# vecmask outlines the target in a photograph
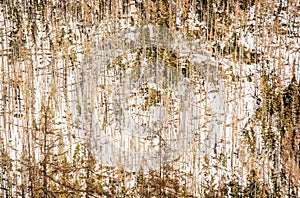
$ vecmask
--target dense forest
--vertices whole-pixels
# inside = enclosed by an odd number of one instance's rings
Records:
[[[300,4],[299,0],[140,0],[1,0],[0,5],[0,82],[0,197],[202,197],[300,197]]]

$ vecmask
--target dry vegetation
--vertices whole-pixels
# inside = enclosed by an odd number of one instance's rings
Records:
[[[1,0],[0,5],[0,58],[0,197],[248,197],[300,197],[300,87],[299,82],[300,74],[300,34],[300,3],[296,0],[279,1],[251,0],[202,0],[151,0],[147,1],[115,0]],[[148,24],[163,26],[175,33],[180,32],[188,38],[198,42],[209,55],[214,58],[224,76],[226,108],[223,141],[216,142],[212,153],[198,157],[196,149],[203,148],[203,141],[195,142],[189,156],[178,161],[193,164],[193,170],[187,173],[174,163],[162,164],[158,170],[132,172],[119,167],[111,167],[101,164],[90,147],[89,138],[82,138],[86,128],[80,100],[81,95],[78,84],[84,71],[85,59],[105,39],[119,32],[135,27],[141,27]],[[176,65],[180,61],[176,54],[159,49],[162,55],[161,59],[169,65]],[[150,90],[143,109],[148,109],[157,102],[159,92]],[[253,88],[250,95],[245,95],[244,91],[246,82]],[[246,115],[249,110],[254,115]],[[210,116],[203,118],[209,121]],[[207,98],[202,99],[209,102]]]

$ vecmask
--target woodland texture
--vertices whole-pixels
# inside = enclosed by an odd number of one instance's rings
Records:
[[[0,197],[227,197],[300,197],[300,49],[300,2],[296,0],[215,0],[152,0],[146,1],[114,0],[1,0],[0,5],[0,192]],[[97,70],[94,59],[99,52],[99,46],[123,32],[128,32],[150,26],[167,29],[171,36],[180,35],[192,51],[198,46],[211,63],[203,62],[201,67],[182,53],[149,45],[118,55],[107,67],[107,82],[125,84],[122,80],[130,71],[132,78],[140,79],[143,61],[163,68],[167,64],[166,75],[170,86],[159,89],[144,87],[142,91],[133,93],[134,101],[143,100],[142,104],[133,101],[128,108],[144,113],[152,112],[161,105],[170,109],[165,114],[180,121],[163,125],[152,134],[144,138],[157,150],[159,160],[155,165],[133,170],[116,161],[112,164],[104,163],[100,149],[102,145],[92,140],[95,136],[95,112],[99,112],[99,134],[113,131],[109,141],[122,137],[122,129],[114,131],[118,125],[117,118],[124,119],[123,103],[118,102],[118,90],[101,85],[102,79],[87,78],[87,73]],[[194,105],[200,106],[199,115],[192,123],[202,123],[193,132],[191,141],[186,142],[177,149],[171,141],[173,137],[183,138],[188,125],[190,109]],[[171,89],[187,78],[199,101],[190,104],[184,101],[184,95]],[[167,145],[173,150],[185,150],[168,161],[161,156]],[[138,150],[143,143],[133,143],[125,139],[119,147],[129,145],[129,151]],[[219,96],[214,93],[222,94],[222,107],[214,107],[213,100]],[[96,93],[97,103],[85,94],[91,92]],[[209,64],[214,64],[213,70],[204,70]],[[219,89],[215,91],[208,88],[220,85]],[[183,127],[183,135],[176,132]],[[122,43],[121,38],[111,42]],[[98,86],[90,89],[94,81]],[[130,56],[135,57],[134,61],[128,60]],[[215,112],[213,108],[225,110]],[[85,86],[84,82],[90,82],[89,86]],[[193,96],[185,96],[192,101]],[[155,75],[149,71],[148,76]],[[139,124],[145,121],[138,119]]]

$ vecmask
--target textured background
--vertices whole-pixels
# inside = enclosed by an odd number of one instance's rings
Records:
[[[38,1],[20,0],[16,1],[0,1],[1,44],[0,79],[0,197],[208,197],[262,197],[299,196],[300,139],[299,132],[300,101],[299,78],[299,4],[298,0],[282,1],[184,1],[123,1],[74,1]]]

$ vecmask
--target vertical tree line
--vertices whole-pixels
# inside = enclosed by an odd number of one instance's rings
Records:
[[[163,197],[223,197],[227,196],[238,197],[277,197],[284,196],[295,197],[299,196],[300,158],[300,146],[299,123],[300,116],[299,61],[297,48],[299,37],[298,12],[300,4],[295,1],[266,3],[262,0],[206,0],[202,1],[194,0],[153,0],[149,1],[113,0],[73,0],[69,1],[23,0],[14,1],[4,0],[0,2],[0,53],[0,197],[112,197],[146,197],[150,196]],[[194,170],[187,174],[173,163],[167,164],[160,163],[160,170],[141,171],[136,172],[101,164],[92,149],[87,136],[82,142],[86,126],[79,118],[83,118],[78,87],[86,58],[102,40],[121,31],[135,27],[142,27],[149,24],[170,29],[172,33],[180,33],[191,40],[197,41],[216,62],[224,77],[226,104],[223,139],[215,143],[213,152],[202,157],[193,155]],[[151,49],[150,57],[158,59],[159,53],[166,63],[178,65],[172,53]],[[196,154],[204,145],[201,138],[192,145]],[[244,96],[243,87],[246,82],[253,90],[253,95]],[[159,100],[158,93],[148,98],[148,107]],[[210,123],[212,117],[208,108],[203,119]],[[254,114],[247,118],[247,108],[254,110]],[[207,104],[210,102],[206,94],[202,93]],[[187,66],[187,77],[192,74]],[[129,24],[125,29],[120,23]],[[254,99],[248,101],[246,97]]]

